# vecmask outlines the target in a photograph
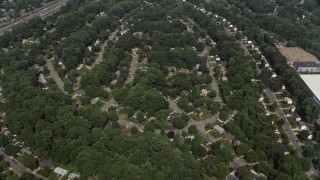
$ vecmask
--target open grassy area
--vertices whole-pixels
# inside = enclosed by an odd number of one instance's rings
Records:
[[[287,117],[287,118],[289,122],[292,127],[292,128],[296,128],[297,127],[297,123],[295,119],[292,117]]]
[[[222,136],[220,134],[213,130],[209,132],[211,133],[210,134],[215,138],[220,138]]]

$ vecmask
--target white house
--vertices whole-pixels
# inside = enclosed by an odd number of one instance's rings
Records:
[[[292,113],[295,112],[296,108],[294,105],[290,105],[289,107]]]
[[[304,122],[303,121],[299,121],[298,125],[299,125],[300,130],[307,130],[308,128]]]
[[[219,133],[219,134],[223,134],[225,131],[223,128],[218,125],[215,125],[214,124],[213,129]]]
[[[293,102],[291,98],[287,97],[285,97],[284,100],[287,104],[292,104]]]
[[[208,96],[208,91],[205,89],[201,89],[201,96]]]
[[[293,115],[296,121],[301,121],[301,117],[296,113],[293,114]]]
[[[70,173],[68,177],[69,180],[76,179],[74,178],[80,179],[80,175],[75,173]]]
[[[58,174],[60,176],[64,176],[68,174],[68,171],[62,168],[58,167],[57,166],[54,170],[54,173]]]

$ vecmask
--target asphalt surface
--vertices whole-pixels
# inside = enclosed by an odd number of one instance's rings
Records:
[[[207,67],[209,70],[210,75],[212,78],[211,84],[211,88],[216,92],[216,98],[215,96],[214,100],[220,103],[222,103],[222,99],[220,94],[220,90],[219,89],[218,84],[214,76],[214,72],[213,69],[210,64],[209,53],[207,49],[205,49],[202,53],[202,55],[206,58],[207,62]]]
[[[46,60],[46,65],[49,71],[51,76],[60,90],[66,94],[68,93],[64,90],[64,83],[56,71],[51,61],[51,60],[46,59],[45,62]]]
[[[303,152],[300,144],[298,139],[294,133],[290,124],[283,111],[280,106],[278,106],[275,111],[279,119],[283,119],[285,122],[285,123],[282,127],[284,131],[289,139],[289,140],[297,151],[299,156],[299,157],[303,157]],[[272,92],[270,88],[266,88],[265,91],[267,95],[273,104],[274,103],[278,103],[277,99],[273,92]]]
[[[136,71],[136,67],[138,62],[139,56],[135,53],[137,53],[138,49],[133,49],[132,52],[133,52],[132,56],[131,65],[130,65],[128,78],[126,79],[125,84],[131,84],[133,82],[135,73]]]
[[[116,36],[119,31],[119,29],[118,27],[115,31],[110,34],[108,38],[102,46],[100,51],[95,61],[92,65],[91,68],[97,64],[100,64],[103,60],[103,56],[105,51],[105,47],[106,47],[109,41],[113,41],[114,40]]]
[[[10,165],[10,169],[15,173],[20,176],[21,175],[24,173],[29,173],[34,175],[38,178],[42,179],[46,179],[46,178],[34,172],[23,165],[17,161],[15,159],[8,156],[2,151],[4,150],[0,150],[0,155],[4,156],[4,157],[3,161],[8,162]]]
[[[0,34],[1,34],[11,29],[18,24],[26,22],[32,19],[32,18],[39,17],[43,19],[53,14],[59,10],[62,6],[66,5],[66,4],[68,0],[58,0],[54,2],[56,3],[51,4],[51,3],[44,6],[30,13],[30,15],[24,16],[6,23],[5,25],[3,24],[0,30]]]

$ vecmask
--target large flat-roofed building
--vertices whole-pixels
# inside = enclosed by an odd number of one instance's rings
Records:
[[[293,65],[295,69],[299,72],[320,72],[320,64],[315,62],[309,61],[311,62],[294,62]]]
[[[320,106],[320,74],[301,74],[300,76],[305,83],[309,88],[312,91],[314,100],[316,101],[319,106]]]

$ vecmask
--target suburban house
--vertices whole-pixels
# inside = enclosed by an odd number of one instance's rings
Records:
[[[299,62],[294,62],[293,65],[295,69],[299,72],[320,72],[320,64],[315,62],[309,61],[311,62],[301,62],[297,61]]]
[[[70,173],[68,177],[69,180],[76,179],[80,179],[80,175],[75,173]]]
[[[226,132],[223,134],[223,138],[229,142],[231,144],[234,138],[234,136],[230,133]]]
[[[189,139],[192,140],[196,137],[193,135],[188,135],[190,136],[186,136],[185,139]]]
[[[294,105],[290,105],[289,107],[291,111],[291,112],[295,112],[296,108]]]
[[[180,68],[179,71],[181,73],[185,74],[189,74],[190,72],[190,70],[184,68]]]
[[[51,162],[53,161],[42,159],[39,158],[38,160],[39,164],[40,167],[47,168],[53,170],[55,168],[53,163]]]
[[[24,147],[22,148],[21,148],[20,152],[23,154],[32,155],[31,148],[29,147]]]
[[[284,155],[286,155],[290,154],[290,153],[287,147],[283,146],[282,150],[283,150]]]
[[[296,121],[301,121],[301,117],[296,113],[293,114],[293,115]]]
[[[259,96],[259,102],[263,102],[264,101],[264,97],[261,93]]]
[[[58,167],[57,166],[54,170],[54,174],[55,173],[62,177],[63,176],[67,175],[68,173],[68,171],[62,168]]]
[[[285,97],[284,100],[287,104],[292,104],[293,102],[291,98],[287,97]]]
[[[308,128],[306,125],[303,121],[299,121],[298,125],[301,131],[302,130],[307,130]]]
[[[205,89],[201,89],[201,96],[208,96],[208,91]]]
[[[218,125],[215,125],[214,124],[213,129],[219,133],[219,134],[223,134],[225,131],[223,128]]]
[[[198,108],[194,110],[194,114],[196,114],[198,116],[202,116],[203,114],[203,112]]]
[[[176,67],[169,67],[167,68],[169,72],[175,72],[177,70]]]
[[[239,169],[241,167],[247,166],[247,162],[243,159],[240,159],[234,158],[232,162],[231,167],[235,170]]]
[[[41,73],[38,77],[38,82],[44,84],[48,83],[47,82],[43,74]]]

